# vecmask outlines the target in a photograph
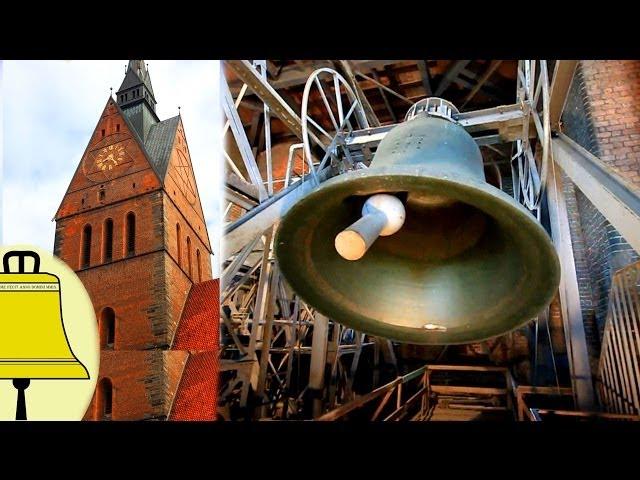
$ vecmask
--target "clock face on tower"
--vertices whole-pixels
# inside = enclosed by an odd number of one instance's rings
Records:
[[[95,159],[96,167],[100,170],[105,173],[112,170],[123,162],[125,158],[125,149],[123,144],[119,144],[117,145],[110,145],[101,149],[98,153]]]
[[[83,171],[89,180],[96,182],[100,182],[111,179],[117,175],[120,175],[132,165],[133,160],[128,151],[128,141],[116,141],[119,139],[114,139],[108,144],[102,142],[98,143],[92,151],[88,152],[82,164]]]

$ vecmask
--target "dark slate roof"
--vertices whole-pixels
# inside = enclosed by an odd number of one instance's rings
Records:
[[[136,73],[132,69],[128,69],[126,73],[125,77],[118,91],[122,91],[143,83]]]
[[[150,75],[143,60],[130,60],[124,79],[118,91],[119,92],[144,83],[147,88],[154,97],[155,97],[152,87]]]
[[[180,117],[179,115],[157,123],[151,126],[144,145],[153,166],[160,178],[164,181],[165,176],[169,162],[170,155]]]

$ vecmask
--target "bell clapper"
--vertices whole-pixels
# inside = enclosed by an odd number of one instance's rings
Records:
[[[21,378],[17,378],[13,380],[13,386],[18,390],[18,394],[16,408],[16,420],[27,420],[26,408],[25,391],[30,384],[30,379]]]
[[[403,226],[405,219],[405,209],[402,201],[392,194],[376,194],[368,198],[362,209],[362,217],[335,237],[335,247],[340,256],[348,260],[357,260],[361,258],[379,236],[387,236],[395,233]]]

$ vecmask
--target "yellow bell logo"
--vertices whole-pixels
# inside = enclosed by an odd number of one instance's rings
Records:
[[[40,257],[36,252],[28,250],[14,250],[6,253],[3,258],[3,273],[0,273],[0,379],[10,379],[17,390],[16,420],[23,420],[27,419],[25,396],[25,391],[32,380],[56,380],[89,379],[90,375],[84,364],[73,354],[63,322],[62,309],[61,284],[57,275],[40,271]],[[17,271],[11,271],[9,261],[15,257],[18,261]],[[32,259],[33,265],[30,272],[26,272],[25,263],[26,259]]]

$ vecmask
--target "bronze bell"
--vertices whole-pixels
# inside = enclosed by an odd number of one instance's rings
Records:
[[[312,307],[341,323],[360,331],[398,341],[420,344],[455,344],[479,341],[508,332],[531,320],[548,305],[558,287],[560,274],[559,261],[549,236],[533,216],[510,196],[485,181],[482,156],[473,138],[451,118],[452,105],[439,99],[429,99],[411,110],[407,121],[393,128],[382,140],[369,168],[349,172],[326,181],[292,207],[282,220],[276,238],[275,251],[282,273],[293,289]],[[367,200],[380,193],[394,195],[405,207],[400,229],[383,237],[385,215],[369,205],[362,210]],[[338,251],[340,241],[360,243],[363,255],[354,260],[344,259]]]

